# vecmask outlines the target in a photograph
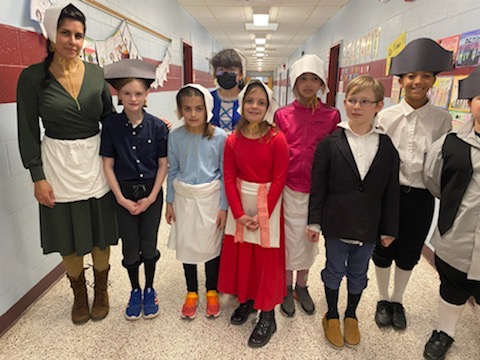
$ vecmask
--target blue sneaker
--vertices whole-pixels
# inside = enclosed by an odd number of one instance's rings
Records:
[[[143,307],[143,316],[145,319],[149,319],[154,318],[158,316],[159,312],[158,300],[156,296],[156,293],[153,288],[147,288],[144,290]]]
[[[130,299],[125,312],[125,316],[127,320],[136,320],[140,318],[141,317],[142,303],[142,294],[141,289],[132,289],[130,296]]]

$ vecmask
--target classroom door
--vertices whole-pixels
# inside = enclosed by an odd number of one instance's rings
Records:
[[[340,48],[340,44],[333,46],[330,50],[329,62],[328,75],[328,86],[330,91],[327,95],[326,103],[331,106],[335,106],[336,94],[337,94],[338,76],[339,72],[338,65],[339,54]]]
[[[193,69],[192,50],[192,46],[184,41],[183,42],[183,83],[184,85],[188,83],[193,83]]]

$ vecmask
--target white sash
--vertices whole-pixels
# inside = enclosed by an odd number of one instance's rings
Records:
[[[308,217],[309,194],[295,191],[286,186],[283,192],[284,212],[285,232],[286,266],[286,270],[307,270],[312,266],[318,253],[318,243],[309,242],[306,233],[306,229]]]
[[[260,184],[245,181],[241,181],[241,188],[240,193],[243,211],[247,216],[253,216],[257,214],[257,201],[258,191]],[[280,222],[282,198],[281,195],[272,213],[269,218],[268,224],[270,237],[270,248],[280,248]],[[237,242],[245,241],[254,244],[261,245],[260,230],[250,231],[245,226],[243,239],[236,239]],[[229,207],[226,225],[225,234],[231,235],[235,237],[237,229],[237,223],[233,216],[231,209]],[[269,189],[271,184],[267,184],[267,189]]]
[[[99,155],[100,143],[100,134],[94,136],[86,139],[70,140],[62,140],[54,139],[44,136],[41,145],[41,154],[44,172],[46,179],[52,187],[54,195],[55,201],[60,203],[86,200],[92,198],[100,198],[110,191],[104,172],[101,156]]]
[[[220,255],[223,233],[223,229],[218,229],[216,222],[217,215],[220,208],[221,186],[220,180],[216,180],[210,183],[195,185],[188,184],[177,179],[175,179],[173,183],[175,194],[173,205],[176,221],[172,223],[168,243],[168,247],[176,251],[176,258],[183,263],[192,264],[204,263]]]

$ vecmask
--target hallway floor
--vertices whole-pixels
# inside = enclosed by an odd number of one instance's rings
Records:
[[[369,272],[370,281],[359,306],[358,315],[362,339],[359,347],[337,350],[329,346],[324,336],[321,321],[326,308],[322,284],[319,274],[324,262],[323,246],[310,275],[310,292],[317,304],[317,312],[312,316],[305,315],[299,305],[294,318],[284,318],[277,309],[277,330],[269,344],[260,349],[252,349],[247,346],[247,340],[254,326],[253,319],[242,326],[230,325],[229,318],[237,303],[233,296],[221,295],[222,314],[215,320],[205,319],[205,289],[200,288],[200,303],[196,319],[189,321],[180,319],[180,312],[186,293],[182,265],[175,258],[175,253],[166,247],[169,228],[163,218],[159,234],[159,248],[162,255],[157,267],[155,286],[159,297],[160,315],[154,320],[128,321],[124,319],[124,311],[130,291],[127,273],[121,266],[121,246],[112,248],[109,295],[111,308],[108,316],[102,321],[76,326],[70,321],[70,313],[73,296],[65,276],[30,308],[26,313],[0,340],[0,359],[168,359],[362,359],[366,360],[383,359],[396,360],[422,359],[423,347],[436,324],[439,280],[435,271],[423,258],[414,271],[404,299],[409,328],[403,332],[397,332],[392,329],[379,329],[373,320],[377,297],[376,284],[372,265]],[[458,327],[456,339],[446,360],[480,360],[480,322],[471,306],[467,306]],[[340,314],[345,310],[346,290],[344,282],[340,295]],[[204,285],[203,266],[199,266],[199,284]],[[86,271],[89,282],[93,277],[93,269]],[[93,295],[93,289],[89,288],[90,300]],[[86,263],[91,263],[90,258],[86,258]]]

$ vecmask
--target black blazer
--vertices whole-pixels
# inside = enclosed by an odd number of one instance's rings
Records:
[[[340,128],[318,144],[314,158],[309,206],[308,224],[320,224],[324,236],[352,240],[356,240],[366,243],[375,243],[380,239],[380,235],[387,235],[398,238],[400,192],[399,181],[399,158],[398,154],[388,135],[380,135],[378,151],[363,181],[361,179],[343,128]]]

